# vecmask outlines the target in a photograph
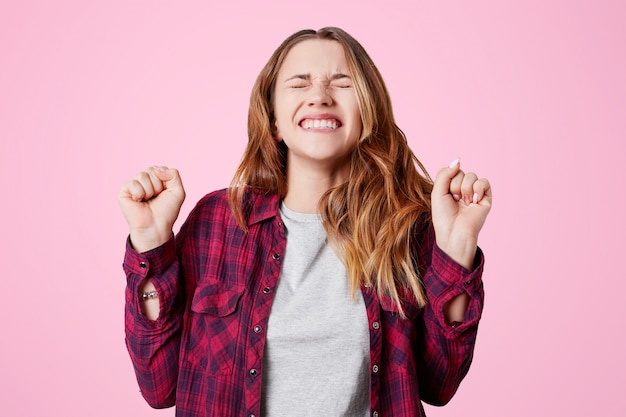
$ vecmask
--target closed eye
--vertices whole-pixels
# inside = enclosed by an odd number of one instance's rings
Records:
[[[338,73],[340,74],[336,74],[332,77],[332,81],[331,84],[333,87],[344,88],[351,88],[352,86],[352,81],[351,77],[345,74]]]

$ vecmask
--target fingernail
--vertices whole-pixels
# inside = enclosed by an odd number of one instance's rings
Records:
[[[452,195],[455,201],[459,201],[460,200],[460,196],[458,194],[454,194]]]
[[[478,195],[479,194],[475,193],[474,192],[472,200],[474,204],[475,202],[475,205],[478,201]]]
[[[456,159],[450,163],[449,168],[454,168],[459,164],[460,160],[460,158],[458,158]]]
[[[469,205],[471,201],[470,197],[469,195],[465,195],[464,197],[463,195],[463,200],[466,205]]]
[[[167,170],[162,166],[153,166],[153,168],[161,172],[165,172]]]

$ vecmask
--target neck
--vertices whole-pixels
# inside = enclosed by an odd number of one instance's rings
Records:
[[[294,211],[302,213],[317,213],[319,200],[324,193],[330,189],[345,182],[348,176],[348,169],[345,165],[342,169],[322,169],[299,164],[296,169],[292,164],[288,164],[287,171],[287,193],[284,199],[284,202],[288,208]]]

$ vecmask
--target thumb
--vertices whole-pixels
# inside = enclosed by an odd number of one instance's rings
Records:
[[[457,158],[448,165],[450,166],[440,169],[438,172],[433,185],[432,195],[437,197],[444,196],[449,194],[451,185],[452,179],[456,176],[460,169],[460,158]]]

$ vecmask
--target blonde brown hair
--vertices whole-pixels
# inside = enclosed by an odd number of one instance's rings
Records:
[[[258,76],[251,94],[248,122],[248,144],[229,190],[229,201],[236,220],[243,229],[247,228],[243,208],[244,188],[248,187],[285,197],[287,190],[286,166],[287,152],[283,142],[278,143],[274,138],[273,94],[278,71],[293,45],[309,39],[321,39],[337,41],[343,46],[357,97],[363,126],[361,137],[352,153],[350,174],[347,182],[327,191],[320,199],[319,209],[329,240],[345,263],[353,294],[362,285],[375,287],[380,296],[389,296],[395,301],[400,313],[404,316],[401,294],[412,293],[419,306],[424,306],[426,300],[419,277],[416,260],[411,257],[410,239],[416,225],[429,219],[432,182],[425,169],[409,148],[405,135],[395,124],[390,97],[381,75],[371,59],[359,42],[340,28],[329,27],[318,30],[302,30],[288,37],[276,50]]]

